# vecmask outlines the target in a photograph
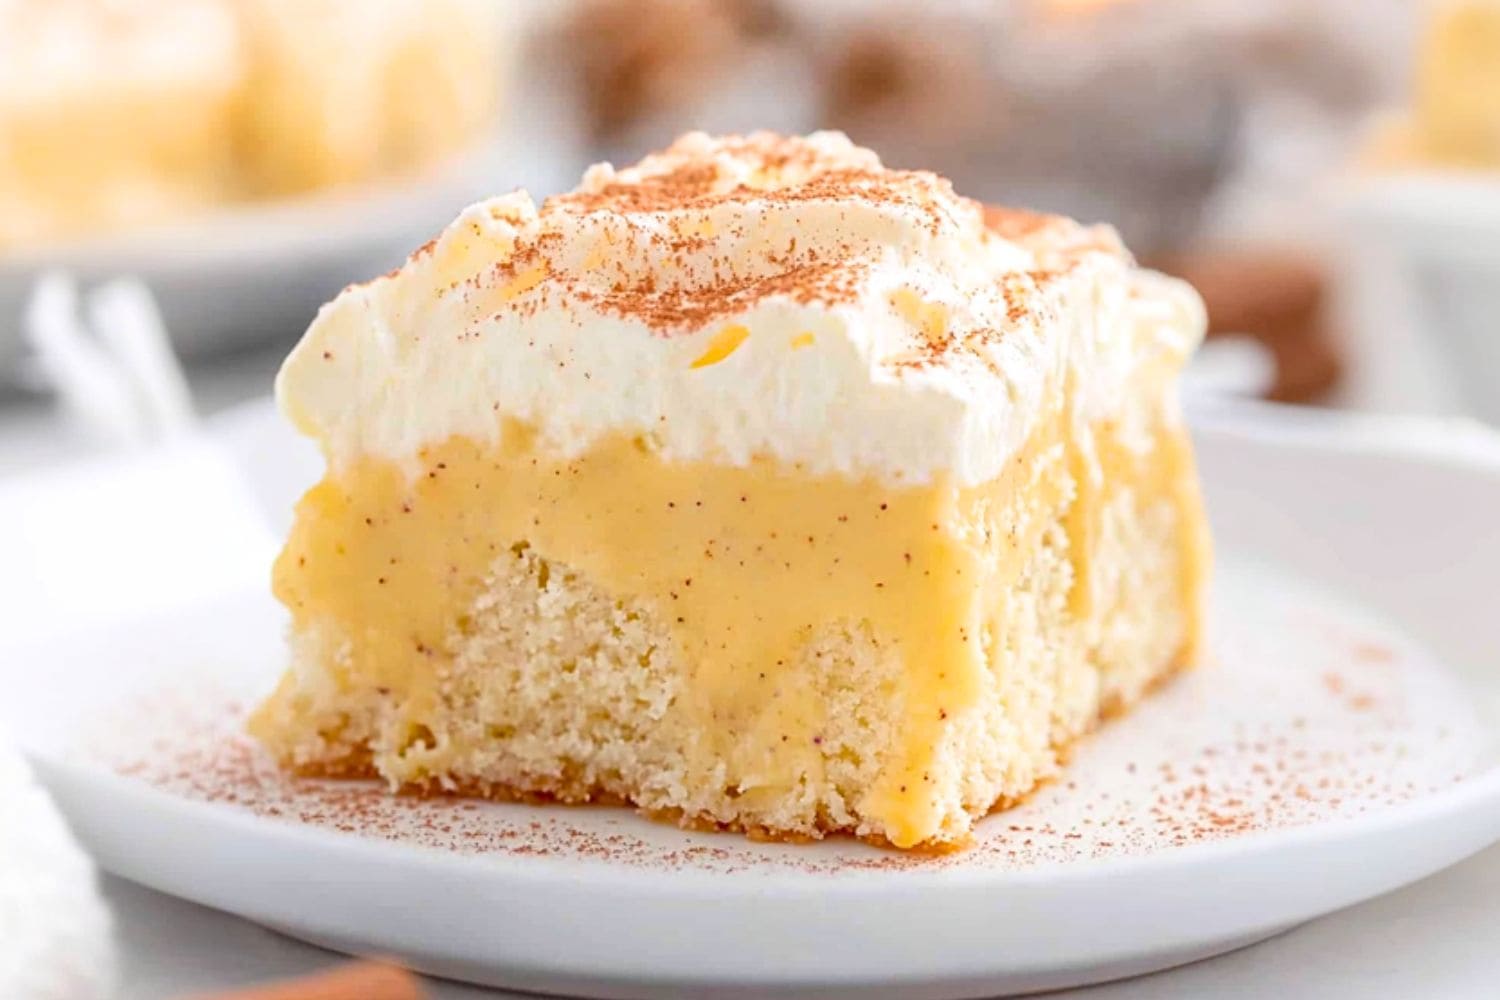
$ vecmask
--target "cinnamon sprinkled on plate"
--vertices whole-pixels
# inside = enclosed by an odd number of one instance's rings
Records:
[[[153,718],[149,734],[128,726],[108,728],[115,741],[90,749],[90,755],[123,774],[174,795],[342,833],[459,853],[593,861],[656,870],[694,869],[719,872],[789,870],[822,877],[867,870],[946,868],[1011,870],[1152,854],[1202,843],[1372,813],[1449,787],[1488,766],[1489,735],[1436,665],[1347,620],[1308,616],[1295,607],[1222,625],[1215,663],[1184,677],[1078,749],[1069,772],[1013,809],[980,824],[970,850],[950,855],[895,855],[848,840],[815,845],[756,844],[716,834],[672,829],[619,810],[559,805],[546,810],[469,799],[389,794],[382,782],[289,778],[241,730],[245,704],[179,690],[128,708],[130,719]]]

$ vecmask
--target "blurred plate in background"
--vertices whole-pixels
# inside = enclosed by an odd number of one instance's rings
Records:
[[[66,270],[87,284],[129,274],[143,279],[156,296],[178,352],[188,358],[280,342],[291,345],[320,307],[347,283],[366,280],[395,266],[470,202],[504,187],[509,156],[493,142],[421,177],[401,179],[228,208],[183,221],[98,239],[0,256],[0,384],[13,377],[22,342],[20,325],[27,297],[37,276],[51,269]]]

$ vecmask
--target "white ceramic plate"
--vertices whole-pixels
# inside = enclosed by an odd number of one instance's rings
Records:
[[[122,625],[0,652],[0,723],[17,731],[79,834],[108,870],[170,893],[224,909],[336,949],[394,954],[429,972],[514,988],[607,996],[744,995],[959,997],[1059,987],[1154,970],[1240,946],[1438,871],[1500,838],[1499,666],[1500,444],[1471,426],[1280,418],[1266,425],[1213,413],[1200,420],[1200,453],[1219,545],[1212,660],[1085,744],[1065,776],[1020,808],[985,821],[974,850],[941,858],[910,858],[840,841],[798,848],[674,830],[616,811],[390,799],[368,785],[287,782],[235,734],[245,705],[279,670],[280,612],[257,591]]]

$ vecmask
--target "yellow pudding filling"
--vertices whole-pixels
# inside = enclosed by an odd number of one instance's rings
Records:
[[[1106,426],[1071,431],[1077,420],[1060,405],[997,478],[973,488],[942,481],[910,488],[805,471],[760,459],[743,467],[668,460],[644,436],[605,438],[571,459],[550,452],[526,425],[507,420],[493,445],[458,437],[420,452],[418,469],[373,457],[331,473],[300,501],[295,528],[275,568],[275,593],[292,612],[294,633],[336,636],[337,655],[319,652],[326,687],[342,693],[373,692],[383,732],[397,730],[383,774],[399,784],[441,784],[471,749],[451,725],[456,671],[475,669],[463,656],[497,565],[522,556],[537,561],[541,592],[557,586],[548,573],[574,574],[624,611],[649,619],[670,648],[645,647],[635,667],[672,671],[674,695],[656,723],[693,734],[673,760],[689,784],[711,784],[724,803],[694,808],[597,781],[559,790],[559,774],[501,774],[502,786],[578,799],[601,791],[705,821],[794,832],[758,810],[826,782],[830,767],[857,767],[870,779],[842,793],[843,827],[905,847],[962,839],[942,784],[946,745],[981,713],[998,671],[1030,667],[1003,655],[1014,627],[1011,595],[1048,533],[1065,538],[1068,614],[1077,626],[1072,668],[1098,670],[1087,625],[1120,599],[1093,565],[1110,503],[1161,507],[1171,523],[1170,591],[1177,612],[1170,659],[1175,664],[1192,655],[1206,547],[1188,446],[1181,429],[1161,424],[1152,448],[1133,452]],[[891,712],[888,746],[831,746],[840,684],[806,683],[802,666],[832,633],[861,635],[899,667],[881,676],[865,709]],[[311,711],[305,686],[288,679],[252,723],[256,732],[283,755],[314,770],[333,770],[326,745],[300,756],[295,743]],[[316,723],[326,744],[344,747],[353,770],[368,755],[370,735],[337,710],[323,711]],[[1091,724],[1102,702],[1098,691],[1082,711],[1043,710],[1040,753]],[[491,725],[482,732],[495,745],[526,737],[513,726]],[[556,670],[598,669],[596,650]],[[963,807],[979,814],[1020,787]],[[589,761],[570,760],[568,769],[588,771]],[[850,753],[881,759],[838,762]]]

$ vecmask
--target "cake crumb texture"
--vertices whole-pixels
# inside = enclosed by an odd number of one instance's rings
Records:
[[[735,830],[770,839],[817,839],[836,833],[888,844],[888,832],[861,809],[900,738],[906,670],[898,652],[867,622],[835,622],[811,636],[775,683],[815,707],[819,722],[792,786],[756,786],[752,762],[716,760],[706,767],[695,750],[705,739],[683,683],[691,668],[675,653],[672,633],[650,600],[618,600],[574,569],[541,556],[525,539],[515,539],[492,561],[480,592],[453,628],[453,661],[441,667],[434,697],[403,701],[376,687],[350,684],[349,646],[334,628],[316,628],[294,635],[292,668],[273,698],[257,714],[253,729],[283,761],[307,775],[382,777],[394,789],[472,795],[504,800],[626,804],[687,827]],[[977,818],[1017,802],[1059,772],[1067,747],[1107,715],[1123,711],[1188,661],[1192,609],[1182,601],[1182,513],[1168,500],[1122,491],[1103,507],[1092,569],[1099,598],[1096,614],[1079,621],[1069,609],[1074,580],[1067,532],[1057,511],[1030,514],[1051,518],[1007,599],[1009,628],[983,638],[984,674],[974,708],[953,718],[931,760],[943,819],[935,834],[917,845],[935,850],[964,844]]]

